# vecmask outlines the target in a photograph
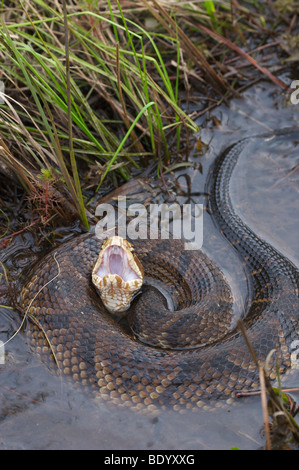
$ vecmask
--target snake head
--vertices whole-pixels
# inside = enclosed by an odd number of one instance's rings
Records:
[[[92,272],[92,281],[97,289],[104,304],[108,311],[115,314],[120,314],[124,312],[128,309],[133,298],[142,286],[144,278],[144,272],[140,262],[135,253],[132,245],[126,240],[118,236],[113,236],[104,242]]]

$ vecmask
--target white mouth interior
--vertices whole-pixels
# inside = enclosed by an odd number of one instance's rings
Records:
[[[95,274],[101,278],[105,278],[103,277],[110,274],[120,276],[125,283],[132,280],[139,279],[139,277],[135,271],[131,267],[127,256],[125,252],[121,247],[116,245],[112,245],[107,248],[104,252],[102,261],[98,269]]]

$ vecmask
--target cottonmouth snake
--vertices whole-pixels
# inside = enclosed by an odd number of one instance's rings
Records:
[[[237,391],[258,388],[258,372],[243,337],[236,327],[230,331],[231,295],[221,273],[208,258],[197,250],[192,252],[184,251],[179,240],[134,241],[135,249],[145,270],[150,276],[162,278],[174,294],[174,304],[179,310],[179,317],[174,321],[161,295],[148,288],[134,302],[133,311],[148,310],[152,321],[143,338],[135,339],[125,326],[118,325],[104,309],[90,280],[92,268],[97,257],[102,241],[89,234],[74,239],[47,255],[33,270],[21,291],[19,306],[35,320],[30,326],[29,337],[37,355],[80,385],[93,390],[95,394],[113,404],[151,410],[170,407],[176,410],[188,408],[196,409],[231,400]],[[272,379],[276,360],[282,373],[292,368],[293,346],[299,338],[298,305],[299,274],[294,265],[267,243],[258,237],[235,213],[229,196],[229,184],[234,167],[247,141],[245,139],[235,144],[217,159],[208,182],[209,207],[221,231],[234,246],[244,262],[250,279],[251,299],[244,321],[247,332],[259,360],[263,363],[271,350],[275,350],[269,365]],[[163,312],[165,324],[170,322],[166,333],[152,345],[148,335],[155,329],[156,316]],[[194,330],[191,321],[199,319],[203,326],[203,332],[199,333],[199,347],[193,338]],[[183,339],[178,348],[170,349],[178,336],[188,339],[186,348]],[[138,317],[133,321],[135,330],[143,320]],[[187,320],[183,318],[182,309],[187,311]],[[211,314],[211,321],[206,316],[207,312]],[[179,333],[175,332],[175,326],[179,327]]]

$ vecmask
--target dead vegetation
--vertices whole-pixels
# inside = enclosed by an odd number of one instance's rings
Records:
[[[58,206],[64,203],[63,212],[77,213],[87,228],[86,203],[104,184],[104,189],[115,187],[141,172],[151,164],[157,169],[157,175],[162,176],[164,166],[187,160],[192,144],[192,138],[198,130],[195,119],[262,78],[266,78],[287,92],[288,84],[282,82],[277,75],[285,67],[298,59],[286,39],[297,34],[297,10],[293,1],[242,3],[234,2],[194,2],[131,0],[121,1],[75,2],[31,2],[15,1],[2,5],[0,42],[1,78],[4,86],[0,107],[0,173],[19,182],[24,188],[38,212],[45,211],[41,219],[43,223],[59,215]],[[198,110],[190,112],[191,105]]]

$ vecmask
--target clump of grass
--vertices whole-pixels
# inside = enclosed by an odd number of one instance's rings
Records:
[[[74,9],[63,12],[44,2],[36,1],[26,5],[20,2],[18,13],[11,14],[11,21],[2,24],[0,35],[0,50],[3,74],[6,79],[6,89],[5,104],[0,108],[1,118],[0,128],[3,140],[1,160],[16,173],[26,190],[30,192],[36,184],[40,186],[39,174],[42,170],[52,168],[58,173],[79,213],[83,222],[87,225],[77,165],[79,158],[87,163],[95,160],[107,165],[99,179],[98,188],[117,158],[121,156],[121,164],[116,168],[119,175],[125,182],[131,177],[129,166],[138,170],[142,168],[145,157],[169,159],[170,152],[169,135],[172,131],[180,134],[180,128],[186,125],[196,132],[197,126],[179,106],[177,88],[170,79],[163,60],[153,39],[146,31],[124,17],[120,5],[117,20],[109,2],[110,14],[105,16],[86,10]],[[147,69],[155,67],[159,80],[154,80]],[[151,46],[151,54],[146,54],[144,40]],[[13,143],[13,153],[5,142]],[[171,38],[171,43],[178,48],[178,43]]]
[[[15,0],[10,7],[2,4],[0,38],[1,79],[5,82],[4,104],[0,104],[0,163],[6,172],[15,174],[29,195],[49,189],[41,176],[45,171],[52,171],[51,189],[72,202],[84,225],[88,227],[84,187],[91,187],[84,175],[92,173],[94,193],[107,183],[107,174],[114,185],[127,181],[134,175],[140,173],[151,161],[155,161],[159,175],[172,159],[181,159],[190,134],[198,131],[198,127],[188,113],[188,100],[193,99],[191,91],[194,82],[208,105],[215,105],[237,86],[239,71],[222,58],[242,56],[262,73],[266,72],[240,45],[247,46],[246,37],[259,31],[270,33],[263,12],[230,2],[206,2],[186,4],[172,0],[159,2],[143,0],[124,2],[117,0],[81,0],[47,3],[42,0],[27,2]],[[186,104],[183,110],[181,100]]]

